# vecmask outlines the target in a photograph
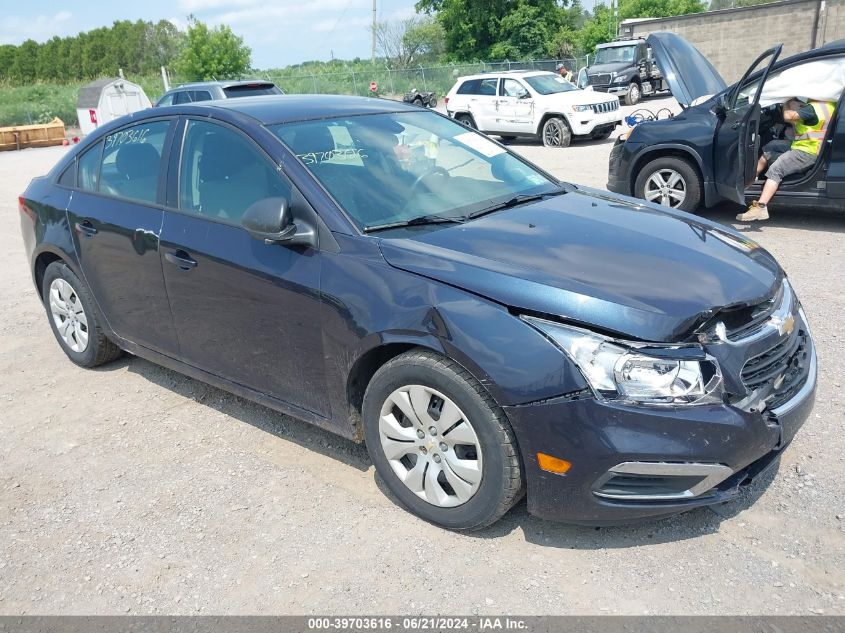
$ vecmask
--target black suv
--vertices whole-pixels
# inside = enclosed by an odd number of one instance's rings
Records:
[[[694,211],[701,204],[708,207],[727,200],[742,204],[759,196],[763,181],[756,179],[756,166],[762,147],[783,129],[780,119],[782,103],[791,97],[817,98],[836,102],[837,106],[817,161],[810,170],[786,177],[770,205],[845,210],[845,122],[840,124],[842,96],[845,86],[845,39],[778,61],[782,46],[773,47],[761,54],[738,82],[729,87],[708,60],[690,44],[673,33],[653,33],[648,39],[659,65],[683,111],[673,118],[645,122],[634,127],[627,139],[620,138],[610,153],[607,189],[611,191],[642,198],[686,211]]]
[[[155,106],[157,107],[240,97],[285,94],[273,82],[250,80],[241,81],[221,81],[199,82],[184,84],[168,91],[156,102]]]
[[[666,89],[666,84],[654,59],[652,51],[646,40],[640,39],[616,41],[598,45],[593,62],[579,73],[578,83],[581,88],[592,86],[594,90],[605,92],[619,96],[628,106],[637,104],[644,97]]]

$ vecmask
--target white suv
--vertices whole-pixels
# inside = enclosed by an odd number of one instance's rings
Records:
[[[487,73],[459,78],[444,100],[449,116],[467,125],[489,134],[494,134],[507,139],[517,137],[539,137],[546,146],[567,147],[574,136],[589,136],[594,139],[608,138],[622,118],[618,98],[612,95],[581,89],[554,73],[538,71],[510,71],[499,73]]]

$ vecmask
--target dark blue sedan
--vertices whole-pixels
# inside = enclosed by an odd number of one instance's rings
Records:
[[[147,110],[106,125],[74,149],[46,176],[34,179],[20,199],[22,229],[32,274],[54,334],[70,360],[86,368],[106,363],[126,351],[366,444],[376,469],[397,499],[424,519],[451,529],[472,530],[491,524],[527,493],[529,512],[556,520],[600,524],[666,515],[732,498],[739,488],[773,463],[811,412],[816,384],[816,356],[806,317],[786,275],[768,252],[731,229],[666,208],[562,183],[494,141],[434,112],[382,99],[280,95]]]

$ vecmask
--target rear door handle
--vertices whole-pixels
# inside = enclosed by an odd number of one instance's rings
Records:
[[[189,254],[182,250],[176,250],[178,251],[167,253],[165,255],[165,259],[169,262],[176,265],[181,269],[186,271],[194,268],[197,266],[197,262],[191,258]]]
[[[83,234],[88,237],[92,237],[98,233],[98,230],[92,225],[90,221],[84,219],[84,221],[75,223],[75,227],[78,233]]]

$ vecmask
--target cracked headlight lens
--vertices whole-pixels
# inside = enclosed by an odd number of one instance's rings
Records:
[[[722,377],[716,360],[705,356],[701,347],[689,346],[651,345],[608,338],[588,331],[529,316],[521,318],[545,334],[574,361],[597,396],[603,399],[625,401],[646,404],[683,405],[722,403]]]

